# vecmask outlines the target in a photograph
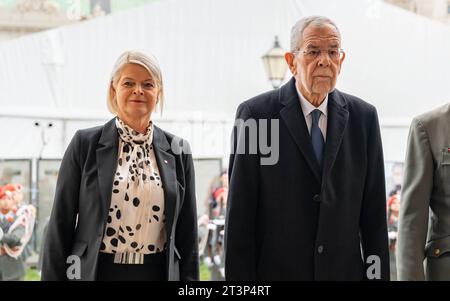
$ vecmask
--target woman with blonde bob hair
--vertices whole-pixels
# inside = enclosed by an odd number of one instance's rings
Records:
[[[163,82],[160,68],[154,58],[135,51],[127,51],[119,57],[113,69],[108,89],[107,107],[116,117],[102,126],[78,131],[66,151],[60,169],[53,208],[49,223],[43,256],[42,280],[183,280],[198,280],[198,261],[197,222],[194,171],[192,156],[187,142],[168,133],[153,124],[152,115],[158,106],[162,112],[163,104]]]

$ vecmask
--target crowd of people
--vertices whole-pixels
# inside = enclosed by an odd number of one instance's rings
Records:
[[[226,204],[228,195],[228,174],[226,170],[224,170],[217,176],[213,178],[210,184],[205,205],[207,212],[199,217],[198,221],[199,227],[199,250],[203,262],[211,272],[211,280],[224,280],[225,275],[224,274],[224,235],[226,208]]]

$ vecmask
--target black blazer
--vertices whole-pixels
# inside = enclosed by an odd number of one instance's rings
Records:
[[[260,95],[241,104],[237,110],[236,119],[279,120],[279,159],[276,165],[260,165],[261,154],[230,155],[229,174],[230,180],[226,229],[226,255],[225,264],[227,280],[362,280],[366,278],[366,258],[371,255],[378,255],[381,265],[379,271],[383,280],[389,280],[389,262],[386,211],[384,165],[379,125],[376,110],[373,106],[355,97],[336,90],[329,94],[328,107],[328,125],[324,159],[324,168],[321,172],[315,157],[293,78],[290,82],[279,89]],[[235,137],[246,143],[249,139],[242,139],[240,131]]]
[[[59,173],[53,208],[48,227],[43,256],[42,280],[66,280],[66,261],[69,255],[78,255],[81,259],[81,280],[96,280],[98,254],[103,237],[111,199],[113,180],[117,165],[118,147],[118,135],[114,119],[102,126],[78,131],[72,140],[64,156]],[[167,244],[167,280],[198,280],[199,275],[197,233],[197,223],[194,169],[190,148],[186,141],[172,144],[174,136],[154,126],[153,145],[164,188],[166,218]]]

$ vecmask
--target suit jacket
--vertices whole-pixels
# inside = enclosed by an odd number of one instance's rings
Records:
[[[96,276],[98,256],[110,206],[114,173],[117,167],[118,145],[118,134],[114,119],[102,126],[78,131],[69,146],[62,161],[57,184],[54,203],[48,227],[43,256],[42,280],[66,280],[67,259],[71,254],[81,257],[81,280],[95,280]],[[172,144],[174,136],[154,126],[153,145],[164,188],[167,240],[167,280],[197,280],[199,274],[198,260],[197,225],[194,170],[191,151],[184,152],[178,143]],[[187,141],[181,143],[189,148]]]
[[[450,103],[439,108],[415,118],[412,123],[409,134],[401,199],[397,248],[397,264],[399,280],[443,280],[450,281],[450,134]]]
[[[261,95],[240,104],[235,118],[245,120],[279,120],[279,161],[273,165],[260,165],[261,154],[231,154],[229,168],[230,183],[227,215],[225,268],[227,280],[366,280],[366,267],[373,267],[371,254],[378,256],[378,278],[389,280],[388,238],[387,233],[384,164],[377,113],[373,106],[355,97],[336,90],[329,94],[327,136],[324,157],[324,167],[321,171],[315,158],[310,137],[293,79],[279,89]],[[241,137],[244,131],[240,131],[235,137],[239,141],[249,142]],[[369,275],[374,271],[369,268]]]

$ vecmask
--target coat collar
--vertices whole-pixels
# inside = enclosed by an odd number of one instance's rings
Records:
[[[154,151],[162,181],[164,190],[166,218],[166,231],[168,236],[172,239],[172,232],[174,217],[178,209],[179,205],[177,201],[177,191],[178,187],[177,183],[176,160],[171,149],[171,145],[164,131],[154,125],[153,140]]]
[[[324,169],[321,170],[315,157],[305,119],[303,115],[295,83],[295,79],[293,78],[279,89],[279,100],[282,105],[280,112],[281,118],[286,125],[289,131],[298,148],[306,160],[314,175],[319,182],[322,183],[322,179],[326,179],[333,165],[340,147],[349,116],[346,101],[343,95],[336,89],[329,94],[328,103],[328,112],[327,133],[324,160]]]
[[[103,206],[102,211],[105,215],[105,220],[111,203],[111,199],[114,176],[117,168],[118,148],[118,134],[114,118],[105,124],[103,127],[96,152],[97,171],[98,177],[98,183]]]

